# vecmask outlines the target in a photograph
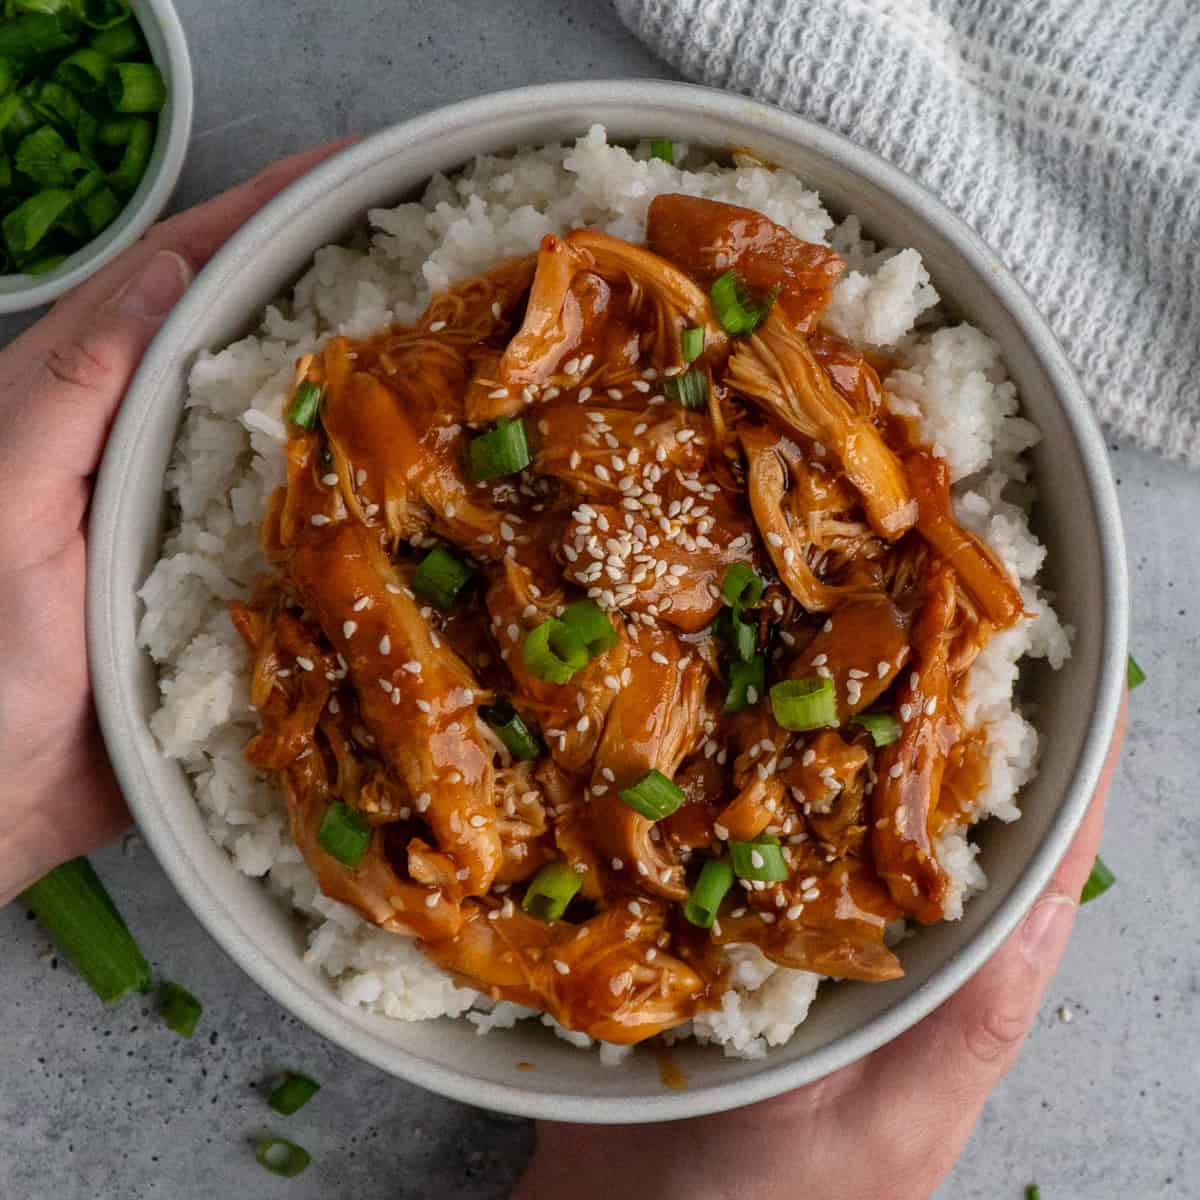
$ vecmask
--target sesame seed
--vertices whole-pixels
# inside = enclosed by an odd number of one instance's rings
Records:
[[[785,564],[790,565],[795,561],[795,552],[793,548],[788,546],[783,549],[783,557]]]
[[[427,792],[421,792],[416,799],[416,805],[418,813],[425,813],[431,804],[431,795]]]
[[[903,766],[901,762],[897,762],[889,768],[888,774],[891,778],[896,779],[900,778],[903,773]]]
[[[440,320],[432,323],[429,327],[430,332],[435,333],[439,332],[446,328],[447,322],[443,320]]]
[[[570,968],[568,964],[562,960],[558,959],[554,959],[553,962],[554,969],[561,975],[565,976],[570,974]]]
[[[814,886],[803,891],[801,895],[801,899],[806,902],[814,901],[818,899],[820,894],[819,889]]]
[[[425,906],[432,909],[439,903],[441,897],[439,892],[434,892],[425,898]]]
[[[779,548],[783,546],[784,539],[777,532],[771,531],[766,534],[767,543],[775,548]]]
[[[776,920],[775,914],[768,912],[759,912],[759,917],[762,922],[769,925],[774,924]]]
[[[937,697],[930,697],[926,703],[924,709],[925,715],[932,716],[936,712],[937,704]]]
[[[920,679],[918,672],[914,671],[909,674],[909,683],[910,689],[915,690],[919,687]]]
[[[474,828],[483,828],[487,823],[487,818],[480,814],[474,814],[469,820],[470,826]]]
[[[296,656],[295,661],[297,666],[307,672],[314,670],[314,664],[311,659],[303,656]]]
[[[726,827],[719,823],[714,823],[714,833],[718,840],[725,841],[729,839],[729,832]]]
[[[422,671],[422,666],[420,662],[416,660],[411,660],[401,665],[403,670],[414,675],[420,675]]]
[[[890,669],[890,664],[886,661],[881,660],[877,665],[876,669],[878,678],[882,679],[887,675]]]
[[[365,483],[367,479],[367,474],[365,470],[360,468],[356,471],[355,480],[356,486],[361,488]]]
[[[319,527],[329,524],[330,518],[323,514],[318,513],[311,516],[310,519],[311,525]]]
[[[905,703],[900,706],[899,713],[901,721],[905,722],[909,721],[912,715],[912,705],[908,703]]]
[[[357,623],[352,620],[348,620],[343,623],[342,632],[343,630],[343,636],[348,639],[353,636],[353,635],[357,629]]]
[[[432,711],[432,707],[430,703],[423,699],[417,699],[416,704],[419,710],[427,714]]]
[[[579,403],[586,403],[591,397],[593,393],[593,389],[589,386],[585,386],[578,391],[577,398]]]
[[[760,869],[764,866],[765,862],[761,854],[758,850],[753,850],[750,856],[752,866],[757,869]]]
[[[828,660],[828,655],[821,653],[813,657],[810,664],[815,667],[825,665]]]
[[[757,688],[752,685],[747,687],[746,692],[746,696],[747,702],[751,705],[757,703],[759,696]]]
[[[385,589],[391,594],[398,595],[403,593],[405,589],[394,583],[388,581],[385,585]]]
[[[659,651],[656,650],[651,653],[650,657],[652,661],[660,665],[665,666],[669,665],[669,661],[666,656]]]
[[[379,653],[385,656],[389,654],[391,649],[390,637],[386,634],[384,634],[379,643]]]

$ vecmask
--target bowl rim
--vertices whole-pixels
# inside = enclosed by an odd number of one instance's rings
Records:
[[[214,939],[260,987],[321,1035],[378,1068],[457,1101],[522,1116],[591,1123],[622,1123],[669,1120],[710,1114],[767,1099],[848,1065],[900,1035],[952,995],[983,965],[1030,907],[1053,873],[1078,827],[1100,775],[1123,695],[1128,627],[1128,582],[1117,496],[1098,422],[1060,346],[1025,290],[972,229],[907,174],[849,140],[803,118],[741,96],[695,85],[644,79],[610,79],[523,87],[489,94],[439,108],[381,130],[330,158],[274,198],[215,255],[162,328],[138,370],[112,432],[98,478],[90,520],[87,592],[87,635],[97,713],[118,779],[147,841],[184,900]],[[469,1071],[436,1063],[351,1025],[311,996],[288,992],[253,940],[236,922],[156,809],[132,736],[138,704],[125,686],[113,644],[128,594],[118,595],[109,567],[119,538],[117,519],[140,428],[154,401],[154,385],[174,363],[173,343],[208,306],[211,292],[259,240],[361,170],[454,129],[485,126],[500,111],[514,115],[551,115],[562,109],[603,105],[638,106],[657,118],[702,115],[740,127],[755,120],[855,176],[865,177],[938,231],[999,300],[1050,383],[1078,456],[1095,519],[1104,586],[1100,602],[1102,656],[1090,723],[1069,785],[1042,840],[1005,898],[969,941],[936,969],[924,984],[872,1019],[792,1062],[765,1065],[749,1077],[625,1103],[611,1096],[566,1095],[540,1086],[532,1075],[506,1085],[474,1077]]]
[[[166,62],[165,76],[168,89],[169,120],[156,132],[165,149],[152,177],[144,179],[113,225],[73,252],[61,266],[43,277],[29,277],[30,284],[0,290],[0,315],[12,314],[47,304],[85,281],[133,244],[144,234],[167,206],[181,173],[191,138],[194,104],[194,85],[191,61],[185,33],[172,0],[132,0],[135,20],[144,28],[152,22],[162,36]]]

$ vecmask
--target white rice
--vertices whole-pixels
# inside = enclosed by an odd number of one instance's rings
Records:
[[[264,567],[256,530],[271,491],[283,480],[283,407],[295,360],[334,333],[365,335],[392,321],[413,322],[434,291],[489,267],[501,256],[533,252],[543,234],[586,224],[639,241],[650,200],[661,191],[681,191],[756,208],[804,239],[832,244],[850,263],[826,319],[834,333],[891,353],[902,365],[887,377],[888,404],[916,419],[925,438],[951,465],[958,519],[987,540],[1014,575],[1033,619],[993,639],[972,668],[968,680],[967,721],[988,724],[991,770],[975,816],[1018,819],[1018,790],[1036,770],[1037,733],[1014,706],[1019,659],[1042,656],[1056,669],[1070,653],[1068,634],[1034,581],[1045,553],[1028,526],[1025,508],[1034,498],[1022,455],[1040,436],[1017,412],[1018,399],[992,340],[970,325],[945,326],[937,317],[938,296],[916,250],[880,250],[864,239],[854,216],[836,224],[815,194],[789,173],[754,166],[716,167],[676,144],[680,167],[608,144],[601,126],[574,144],[479,158],[458,176],[433,178],[421,201],[369,212],[370,232],[355,246],[322,248],[288,300],[268,309],[257,334],[198,359],[191,373],[186,413],[166,483],[178,510],[158,562],[139,593],[145,607],[138,637],[160,667],[161,703],[151,725],[165,752],[183,762],[212,835],[243,873],[257,877],[310,922],[307,962],[327,975],[345,1003],[404,1020],[466,1014],[482,1033],[539,1014],[459,987],[405,939],[365,923],[354,910],[323,897],[288,834],[285,807],[276,786],[245,763],[242,749],[256,728],[248,697],[248,658],[226,612],[229,598],[246,596]],[[787,1040],[806,1015],[820,980],[815,974],[775,967],[753,947],[731,947],[733,985],[717,1011],[705,1013],[675,1034],[720,1044],[728,1055],[755,1058]],[[937,851],[954,882],[949,917],[960,917],[964,900],[987,884],[964,828],[947,832]],[[558,1034],[583,1047],[592,1041],[543,1018]],[[601,1046],[604,1062],[621,1062],[624,1048]]]

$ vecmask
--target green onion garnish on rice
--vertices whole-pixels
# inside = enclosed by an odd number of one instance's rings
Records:
[[[727,333],[738,335],[751,333],[767,315],[775,299],[775,292],[770,292],[757,302],[752,298],[740,274],[735,270],[729,270],[717,278],[710,287],[710,296],[714,310],[720,323]]]
[[[692,924],[705,929],[711,928],[722,900],[733,885],[734,875],[732,866],[725,860],[710,859],[706,861],[697,880],[688,897],[683,910],[685,918]]]
[[[318,831],[317,840],[324,850],[344,865],[353,868],[359,865],[369,845],[372,834],[371,826],[356,812],[340,801],[333,801],[328,807]]]
[[[663,138],[656,138],[651,140],[650,149],[650,156],[665,161],[674,166],[674,147],[671,139]]]
[[[25,891],[22,899],[53,939],[61,951],[105,1004],[114,1003],[132,991],[147,993],[152,985],[150,968],[98,876],[85,858],[78,858],[56,868]]]

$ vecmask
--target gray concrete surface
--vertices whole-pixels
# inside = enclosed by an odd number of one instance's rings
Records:
[[[443,1100],[387,1077],[325,1044],[267,998],[227,961],[182,905],[146,849],[113,848],[94,858],[159,972],[192,985],[206,1003],[202,1027],[190,1044],[168,1033],[141,1002],[103,1011],[83,985],[52,958],[46,939],[16,904],[0,911],[0,1195],[5,1200],[288,1198],[504,1198],[530,1150],[531,1127]],[[1111,802],[1104,854],[1121,879],[1115,891],[1088,909],[1020,1062],[989,1102],[977,1133],[937,1200],[1019,1200],[1026,1182],[1039,1181],[1045,1200],[1119,1200],[1200,1196],[1200,1145],[1197,912],[1200,907],[1197,722],[1200,711],[1200,476],[1133,450],[1112,447],[1132,553],[1135,648],[1151,679],[1133,702],[1129,742]],[[500,87],[557,79],[669,74],[621,28],[605,0],[254,0],[179,0],[195,59],[198,99],[195,137],[178,200],[188,204],[235,182],[272,157],[343,133],[368,130],[444,102]],[[249,1139],[268,1128],[290,1135],[313,1151],[314,1167],[291,1183],[267,1177],[253,1162]],[[273,1117],[261,1098],[262,1081],[288,1066],[308,1070],[325,1083],[317,1102],[287,1122]],[[25,322],[0,321],[0,343]]]

